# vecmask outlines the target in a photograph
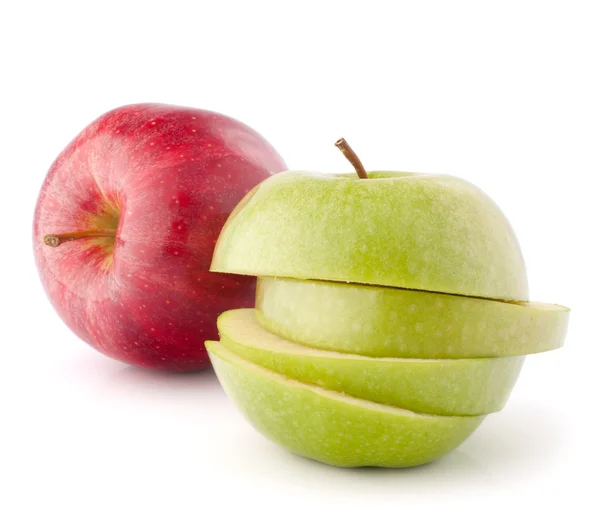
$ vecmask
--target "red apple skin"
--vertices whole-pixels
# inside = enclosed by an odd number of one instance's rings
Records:
[[[105,114],[84,129],[62,152],[51,167],[43,184],[35,211],[33,237],[35,258],[42,283],[49,298],[61,318],[79,337],[106,355],[136,366],[173,371],[190,371],[210,365],[203,341],[217,339],[216,317],[227,309],[253,306],[255,282],[251,277],[217,274],[208,272],[215,243],[226,218],[245,194],[269,175],[286,169],[286,164],[270,144],[249,127],[231,118],[209,111],[158,104],[141,104],[121,107]],[[44,244],[44,235],[108,228],[116,228],[116,237],[83,238],[52,247]]]

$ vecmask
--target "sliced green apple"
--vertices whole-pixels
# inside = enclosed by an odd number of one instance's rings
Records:
[[[226,392],[253,426],[270,439],[297,454],[333,465],[349,467],[363,466],[408,467],[431,462],[452,450],[474,431],[484,417],[460,417],[423,415],[406,410],[359,399],[312,385],[304,384],[268,370],[245,360],[216,342],[207,342],[206,346],[218,377]]]
[[[374,358],[314,349],[293,343],[267,331],[257,322],[254,309],[241,309],[222,313],[217,322],[222,344],[241,357],[258,365],[299,381],[313,384],[360,398],[417,412],[441,415],[480,415],[498,411],[504,406],[516,381],[524,361],[523,357],[483,359],[435,360]]]
[[[317,348],[377,357],[459,358],[518,356],[546,351],[561,347],[564,342],[570,310],[558,305],[535,303],[507,303],[483,299],[403,289],[356,285],[337,282],[307,281],[282,278],[259,278],[257,289],[257,318],[266,329],[284,338]]]
[[[288,171],[271,177],[264,181],[225,224],[216,246],[211,267],[212,271],[259,276],[272,276],[352,282],[442,292],[504,300],[528,300],[528,293],[524,263],[517,240],[507,220],[492,200],[472,184],[453,176],[407,173],[371,172],[368,179],[358,179],[356,175],[343,174],[333,175]]]

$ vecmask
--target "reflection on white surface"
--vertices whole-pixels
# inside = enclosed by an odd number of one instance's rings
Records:
[[[243,499],[248,507],[261,508],[263,515],[280,515],[285,501],[287,515],[320,516],[322,512],[349,508],[361,516],[375,508],[444,511],[449,500],[480,515],[482,505],[490,506],[485,517],[510,512],[515,494],[526,493],[531,509],[554,508],[553,497],[568,486],[574,497],[589,492],[593,476],[577,474],[582,468],[593,464],[593,417],[585,398],[573,396],[589,387],[595,364],[583,364],[564,352],[529,359],[506,409],[489,417],[461,447],[435,463],[407,470],[336,468],[298,457],[273,444],[248,425],[221,388],[212,370],[181,375],[140,370],[107,359],[65,332],[65,342],[49,347],[32,336],[31,343],[38,343],[36,360],[19,369],[17,362],[8,362],[1,376],[3,409],[8,418],[0,430],[0,487],[8,496],[6,507],[18,505],[22,511],[9,516],[43,515],[46,508],[67,508],[65,515],[106,516],[143,515],[206,515],[205,504],[227,505]],[[56,333],[64,330],[52,314],[44,331]],[[576,367],[581,374],[570,378],[568,387],[556,380]]]
[[[516,402],[510,402],[501,413],[489,415],[480,426],[459,448],[440,460],[427,465],[411,469],[386,469],[372,468],[336,469],[290,454],[257,435],[248,424],[240,426],[240,441],[247,440],[246,446],[239,444],[242,454],[251,455],[260,448],[259,457],[247,459],[252,463],[259,461],[264,462],[266,455],[271,461],[294,463],[296,468],[317,472],[321,469],[339,471],[342,476],[387,478],[396,476],[415,478],[442,479],[450,474],[455,482],[460,482],[461,476],[484,475],[492,476],[503,470],[511,470],[513,480],[518,478],[519,469],[541,469],[547,461],[552,463],[563,447],[567,430],[563,418],[550,409]],[[145,406],[156,405],[157,414],[167,403],[185,411],[198,411],[202,408],[221,406],[225,412],[237,414],[234,404],[226,398],[213,371],[209,369],[198,373],[176,374],[149,371],[127,366],[120,366],[96,386],[103,398],[140,403]],[[263,445],[257,447],[256,441],[264,441]]]
[[[443,484],[458,485],[478,479],[484,480],[510,476],[503,482],[518,482],[521,475],[525,476],[544,468],[545,463],[554,463],[564,444],[567,431],[560,415],[549,409],[517,402],[508,405],[502,413],[489,415],[479,428],[459,448],[438,461],[412,469],[391,469],[369,468],[339,469],[291,454],[261,436],[246,423],[240,421],[236,426],[235,441],[231,443],[222,442],[214,447],[222,447],[253,471],[259,463],[263,472],[272,471],[269,477],[275,477],[283,471],[294,471],[294,477],[299,476],[304,479],[303,483],[318,488],[324,479],[336,479],[344,483],[344,493],[347,488],[346,483],[366,483],[376,485],[378,492],[389,486],[395,490],[400,479],[404,487],[418,485],[425,481],[429,485]],[[157,419],[163,410],[197,414],[197,419],[218,427],[223,423],[213,420],[214,412],[222,413],[228,421],[242,419],[231,401],[227,400],[213,371],[209,370],[193,374],[174,374],[148,371],[123,365],[105,377],[96,387],[101,397],[146,408],[154,407]],[[255,475],[248,472],[249,480]]]
[[[3,392],[10,423],[0,429],[2,452],[0,469],[8,467],[2,486],[23,511],[14,515],[40,515],[45,508],[69,508],[67,515],[139,515],[140,507],[149,515],[204,515],[204,501],[223,506],[241,499],[267,514],[280,514],[283,501],[293,502],[287,514],[321,515],[312,511],[316,504],[323,511],[351,507],[358,515],[374,508],[430,508],[443,511],[448,501],[457,499],[463,509],[470,505],[476,510],[489,500],[495,501],[489,517],[502,506],[507,510],[515,493],[527,491],[529,500],[552,507],[551,496],[567,483],[581,456],[572,453],[581,441],[583,454],[589,454],[584,440],[575,441],[565,402],[572,394],[554,381],[570,364],[558,355],[530,361],[510,401],[501,413],[488,416],[478,430],[458,449],[435,463],[407,470],[335,468],[296,456],[265,439],[248,425],[221,388],[212,370],[184,375],[144,371],[105,358],[73,338],[61,348],[42,348],[37,360],[24,370],[6,368],[2,380],[12,389]],[[571,490],[584,491],[585,481],[573,483]]]

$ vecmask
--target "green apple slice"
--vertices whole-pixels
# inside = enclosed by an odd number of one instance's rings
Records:
[[[312,385],[304,384],[268,370],[243,359],[216,342],[206,342],[207,348],[216,373],[227,394],[254,427],[270,439],[294,453],[332,465],[350,467],[364,466],[409,467],[431,462],[454,449],[476,429],[485,417],[460,417],[423,415],[406,410],[359,399]]]
[[[402,289],[358,285],[335,282],[309,281],[281,278],[258,278],[256,307],[258,319],[263,327],[280,336],[299,343],[317,348],[377,357],[405,357],[441,359],[518,356],[556,349],[564,344],[570,309],[556,305],[537,303],[508,303],[476,298]]]
[[[326,280],[398,287],[506,300],[528,300],[528,291],[524,263],[516,237],[504,215],[492,200],[472,184],[453,176],[409,173],[370,172],[367,180],[352,174],[324,174],[288,171],[268,178],[243,200],[225,224],[216,246],[211,267],[212,271],[250,275]]]
[[[498,411],[504,406],[517,379],[525,357],[483,359],[433,360],[376,358],[319,350],[303,346],[281,338],[264,329],[258,322],[253,309],[241,309],[224,312],[217,321],[222,345],[243,358],[265,368],[302,382],[315,384],[327,389],[345,393],[352,396],[421,413],[457,416],[480,415]]]

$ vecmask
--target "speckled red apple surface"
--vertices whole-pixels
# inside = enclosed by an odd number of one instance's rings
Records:
[[[50,168],[41,190],[35,211],[33,236],[35,256],[42,283],[55,309],[68,326],[82,339],[106,355],[137,366],[178,371],[194,370],[210,365],[203,341],[217,338],[216,319],[226,309],[254,306],[254,280],[248,277],[212,273],[208,271],[216,239],[228,215],[247,192],[269,175],[286,169],[285,163],[269,143],[249,127],[233,119],[213,112],[158,104],[141,104],[121,107],[105,114],[84,129],[65,149]]]

